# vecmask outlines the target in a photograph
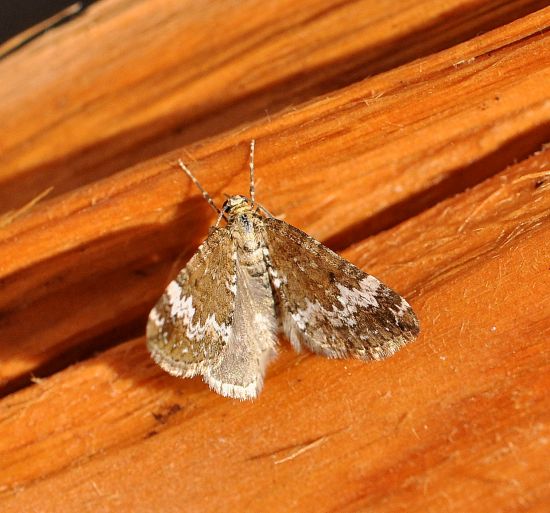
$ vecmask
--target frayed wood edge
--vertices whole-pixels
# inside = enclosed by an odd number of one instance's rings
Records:
[[[52,191],[54,187],[53,186],[48,188],[39,194],[22,207],[16,210],[12,210],[7,212],[0,217],[0,228],[3,228],[12,223],[14,220],[28,212],[39,202],[43,199]]]

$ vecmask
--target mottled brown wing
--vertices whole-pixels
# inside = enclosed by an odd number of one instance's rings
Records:
[[[223,348],[230,339],[235,305],[236,279],[236,264],[234,258],[234,244],[227,229],[214,229],[185,267],[168,286],[164,293],[150,313],[147,328],[147,346],[154,361],[170,374],[183,377],[189,377],[207,372],[210,368],[218,363]]]
[[[378,280],[362,271],[295,227],[274,218],[266,218],[264,223],[268,250],[267,258],[279,316],[283,330],[297,351],[303,345],[317,353],[336,358],[351,356],[363,359],[380,359],[392,355],[405,344],[415,338],[419,331],[419,324],[416,316],[409,305],[404,299]]]

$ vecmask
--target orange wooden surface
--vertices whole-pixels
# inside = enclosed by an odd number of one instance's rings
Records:
[[[550,204],[550,88],[549,8],[532,13],[537,2],[484,3],[472,2],[400,2],[381,6],[363,2],[243,3],[236,10],[228,3],[103,1],[80,17],[0,62],[10,79],[0,85],[12,89],[2,107],[10,132],[0,145],[2,210],[19,207],[54,183],[50,195],[0,226],[0,511],[159,511],[494,512],[545,511],[550,500],[549,448]],[[409,298],[423,326],[419,339],[392,358],[383,362],[329,361],[310,354],[294,355],[281,338],[282,354],[269,370],[264,391],[257,402],[242,403],[217,396],[198,379],[180,380],[166,375],[149,359],[142,336],[145,316],[179,261],[181,267],[207,233],[212,212],[174,163],[181,156],[219,202],[223,192],[246,192],[247,142],[257,138],[257,197],[272,212],[323,241]],[[26,78],[46,56],[56,53],[65,65],[43,71],[32,87]],[[103,34],[97,48],[80,56],[74,53],[89,32]],[[203,79],[180,91],[184,62]],[[475,28],[497,27],[470,40]],[[421,59],[375,74],[421,55]],[[229,90],[224,104],[218,96],[221,89]],[[194,34],[180,54],[186,34]]]
[[[389,232],[378,235],[344,253],[351,261],[372,260],[368,268],[410,298],[422,321],[422,337],[385,362],[330,361],[310,354],[296,355],[286,350],[269,372],[264,392],[256,403],[242,403],[215,395],[198,379],[182,381],[165,374],[149,360],[142,339],[126,343],[3,400],[0,412],[3,496],[2,511],[27,511],[38,504],[45,512],[129,508],[134,511],[282,511],[309,511],[321,504],[324,511],[542,511],[549,497],[548,478],[549,359],[548,342],[550,331],[548,268],[550,200],[547,151],[498,175],[469,192],[446,201]]]
[[[270,0],[211,1],[189,0],[104,0],[90,7],[83,15],[0,61],[0,117],[3,126],[0,141],[0,210],[17,207],[53,185],[55,195],[188,143],[259,118],[269,118],[281,108],[293,108],[300,102],[450,46],[544,7],[546,0],[402,0],[398,1]]]

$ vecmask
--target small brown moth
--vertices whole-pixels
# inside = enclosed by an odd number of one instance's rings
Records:
[[[147,327],[147,346],[155,362],[173,376],[190,377],[201,374],[208,385],[221,395],[243,400],[255,398],[261,390],[267,363],[277,354],[277,332],[283,332],[297,352],[305,347],[314,352],[332,358],[354,357],[365,360],[378,360],[392,355],[419,333],[419,322],[407,301],[375,278],[362,271],[298,229],[274,217],[255,201],[254,174],[254,140],[250,147],[250,199],[239,195],[228,197],[220,210],[184,164],[178,162],[218,215],[217,223],[187,265],[170,284],[149,315]],[[218,227],[223,218],[227,225]]]

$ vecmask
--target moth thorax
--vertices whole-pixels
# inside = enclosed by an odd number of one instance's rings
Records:
[[[255,211],[251,204],[249,199],[241,195],[230,196],[223,204],[222,210],[227,213],[228,217],[231,218],[237,216],[241,214],[251,214]]]

